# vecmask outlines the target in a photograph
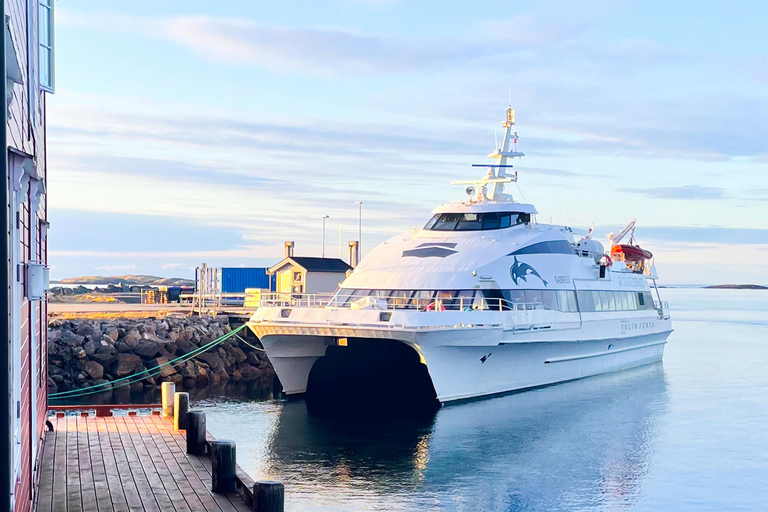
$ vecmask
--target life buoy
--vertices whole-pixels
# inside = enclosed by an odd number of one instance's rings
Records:
[[[444,304],[443,306],[442,301],[432,301],[425,309],[425,311],[444,311],[445,309]]]

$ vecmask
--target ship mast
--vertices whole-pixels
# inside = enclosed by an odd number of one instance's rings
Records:
[[[504,193],[504,183],[517,182],[517,171],[512,174],[507,174],[507,170],[513,167],[509,162],[510,158],[526,156],[522,152],[517,152],[516,145],[518,137],[517,133],[512,131],[515,124],[515,113],[510,104],[506,113],[506,119],[501,125],[506,129],[500,146],[488,155],[488,158],[500,160],[495,164],[472,164],[472,167],[481,167],[489,169],[487,174],[479,180],[455,181],[451,184],[472,184],[477,185],[477,201],[501,201],[505,200],[512,201],[512,196]]]

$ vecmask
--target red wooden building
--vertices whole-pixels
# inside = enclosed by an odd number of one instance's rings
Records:
[[[35,497],[39,456],[42,451],[42,435],[47,415],[47,312],[46,291],[48,287],[47,267],[46,122],[46,93],[53,93],[53,0],[3,0],[4,37],[3,42],[4,71],[5,79],[1,82],[6,108],[6,129],[3,137],[5,150],[5,242],[3,252],[7,265],[7,271],[0,281],[6,293],[0,294],[6,307],[1,327],[6,330],[6,350],[0,351],[0,368],[4,375],[5,384],[0,403],[8,419],[0,443],[0,481],[7,500],[0,509],[24,512],[32,509]]]

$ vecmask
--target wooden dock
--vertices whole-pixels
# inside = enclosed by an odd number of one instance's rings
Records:
[[[37,512],[170,511],[204,511],[245,512],[251,510],[241,493],[217,494],[211,492],[211,459],[207,456],[195,456],[186,454],[186,440],[183,432],[174,431],[172,420],[154,414],[136,415],[126,414],[106,417],[73,415],[50,417],[54,430],[46,433],[40,472],[40,482],[36,508]]]

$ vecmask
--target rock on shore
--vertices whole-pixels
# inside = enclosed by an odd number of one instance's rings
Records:
[[[157,319],[77,320],[54,320],[49,325],[48,359],[49,363],[48,389],[50,393],[81,389],[97,384],[102,384],[158,367],[169,361],[189,353],[231,331],[228,318],[224,316],[206,318],[192,316]],[[223,384],[229,381],[250,383],[262,388],[272,389],[275,373],[265,353],[253,349],[234,336],[181,364],[164,366],[157,374],[130,385],[132,391],[149,390],[165,381],[175,382],[180,388],[187,389],[202,386]],[[111,385],[102,388],[110,389]]]

